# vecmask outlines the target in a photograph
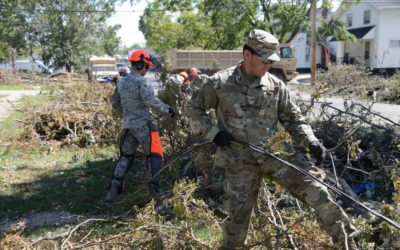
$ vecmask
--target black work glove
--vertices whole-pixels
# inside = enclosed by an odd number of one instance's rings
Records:
[[[176,115],[176,110],[175,112],[174,108],[170,107],[168,113],[169,113],[171,118],[174,118]]]
[[[325,158],[327,153],[326,150],[326,148],[318,141],[314,141],[309,144],[309,151],[312,157],[312,158],[316,159],[316,161],[315,165],[320,165]]]
[[[214,138],[213,141],[217,146],[224,146],[229,145],[234,138],[229,132],[223,131],[219,131]]]

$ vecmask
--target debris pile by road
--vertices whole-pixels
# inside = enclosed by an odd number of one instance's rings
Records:
[[[321,94],[325,96],[338,96],[346,98],[379,102],[385,102],[395,104],[400,104],[400,90],[399,86],[400,80],[400,74],[396,74],[392,76],[373,75],[372,72],[362,67],[355,65],[341,65],[333,68],[326,72],[318,72],[317,77],[317,81],[321,86]],[[307,86],[302,88],[308,88]]]
[[[113,88],[111,85],[104,85],[96,83],[81,82],[72,84],[64,85],[51,86],[58,97],[49,103],[31,111],[28,115],[25,137],[30,138],[36,138],[47,141],[59,141],[61,144],[76,145],[83,147],[95,144],[110,144],[116,141],[120,124],[119,114],[113,113],[110,102],[110,98]]]

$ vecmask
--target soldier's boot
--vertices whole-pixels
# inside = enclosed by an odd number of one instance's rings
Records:
[[[161,186],[159,182],[155,181],[157,182],[152,182],[150,185],[150,192],[151,198],[157,198],[161,196],[162,192]]]
[[[107,194],[105,198],[105,202],[111,203],[112,202],[113,202],[120,192],[121,187],[121,183],[120,182],[116,180],[112,180],[110,183],[110,185]]]

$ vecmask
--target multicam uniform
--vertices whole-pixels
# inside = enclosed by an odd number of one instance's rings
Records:
[[[288,130],[298,145],[307,145],[312,141],[317,140],[310,127],[301,115],[299,109],[291,100],[288,89],[282,81],[268,73],[261,78],[249,80],[243,74],[239,65],[217,73],[210,78],[201,88],[197,97],[190,102],[187,113],[192,130],[195,134],[204,135],[211,141],[220,130],[224,130],[232,134],[236,140],[247,142],[260,146],[265,146],[269,139],[275,132],[278,120]],[[224,205],[229,215],[223,226],[224,236],[224,248],[233,249],[242,247],[246,239],[251,213],[255,204],[262,176],[270,176],[283,186],[297,198],[308,204],[316,210],[322,226],[333,238],[334,242],[340,243],[345,239],[341,226],[343,221],[348,234],[355,231],[344,211],[333,201],[325,187],[272,158],[267,158],[237,144],[231,144],[227,146],[218,147],[216,157],[216,164],[226,169],[224,188],[225,192]],[[212,124],[210,117],[206,111],[208,109],[215,109],[218,121],[217,125]],[[310,166],[303,161],[295,161],[296,164],[301,164],[305,169],[312,170]]]
[[[198,91],[200,86],[208,79],[208,75],[199,75],[199,77],[191,81],[190,84],[184,84],[184,79],[180,74],[176,74],[171,76],[167,79],[164,88],[166,89],[159,91],[159,96],[164,102],[173,107],[178,111],[182,111],[187,103]]]
[[[209,76],[205,74],[198,74],[191,82],[189,87],[190,97],[189,99],[196,96],[198,92],[198,91],[203,84],[204,83],[208,80]]]
[[[150,167],[152,175],[156,173],[162,168],[163,160],[163,153],[161,143],[156,126],[152,123],[149,108],[154,109],[162,113],[168,113],[170,107],[154,96],[153,89],[146,83],[146,79],[137,72],[133,71],[129,75],[125,77],[118,83],[112,96],[112,108],[123,113],[123,122],[120,143],[120,157],[116,164],[113,174],[112,182],[118,182],[122,189],[122,181],[133,161],[136,150],[139,145],[143,143],[144,152],[147,157],[147,164]],[[159,175],[154,181],[152,191],[159,192],[161,188],[159,182]]]

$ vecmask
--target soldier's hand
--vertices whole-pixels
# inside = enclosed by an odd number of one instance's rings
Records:
[[[221,131],[217,133],[213,140],[214,143],[218,146],[224,146],[229,145],[234,138],[229,132],[223,131]]]
[[[169,113],[171,118],[174,118],[176,116],[176,112],[173,107],[170,107],[168,113]]]
[[[318,141],[314,141],[309,144],[309,150],[312,157],[316,159],[316,163],[315,163],[317,166],[320,165],[325,158],[327,153],[326,148]]]

